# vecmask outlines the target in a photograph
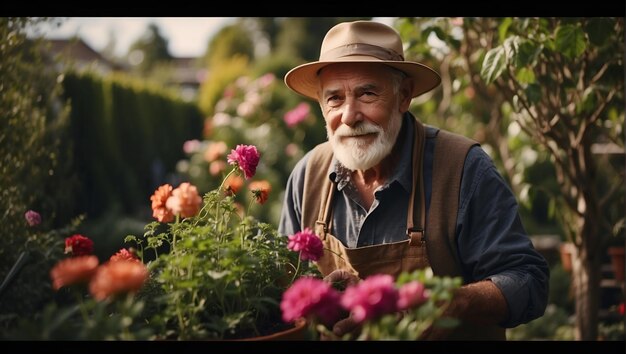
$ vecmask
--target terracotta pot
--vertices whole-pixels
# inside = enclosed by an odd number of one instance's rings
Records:
[[[625,276],[625,247],[614,246],[616,247],[610,247],[606,250],[611,257],[611,262],[615,278],[619,282],[624,282]]]
[[[290,328],[286,330],[271,334],[263,336],[240,339],[236,341],[290,341],[307,340],[307,324],[305,320],[300,320],[295,323],[294,327]]]

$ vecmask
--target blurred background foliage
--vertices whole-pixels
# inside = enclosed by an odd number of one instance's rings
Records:
[[[250,207],[249,213],[274,225],[278,222],[286,179],[296,162],[310,149],[327,138],[318,103],[292,93],[281,80],[292,67],[318,58],[320,44],[327,30],[338,22],[368,18],[242,18],[222,28],[207,44],[206,54],[189,64],[204,74],[196,95],[188,96],[173,81],[176,60],[168,51],[168,41],[156,25],[150,25],[123,58],[114,58],[106,47],[102,55],[119,63],[112,72],[103,72],[94,67],[81,68],[49,55],[46,42],[26,36],[26,28],[57,19],[35,18],[0,18],[0,167],[0,209],[2,213],[0,279],[4,278],[24,250],[44,255],[31,257],[11,285],[0,294],[0,325],[6,329],[19,317],[41,311],[50,297],[47,269],[62,253],[62,239],[76,232],[93,238],[99,259],[106,259],[123,245],[126,234],[143,234],[143,226],[152,219],[149,196],[163,183],[193,182],[202,194],[216,187],[227,171],[226,154],[238,144],[257,145],[262,157],[255,180],[266,180],[273,187],[266,205]],[[600,213],[604,218],[596,232],[603,245],[624,242],[624,182],[623,19],[399,18],[393,23],[405,42],[407,60],[419,61],[436,69],[442,76],[442,86],[412,101],[411,110],[423,122],[475,138],[490,155],[519,199],[523,221],[529,233],[541,239],[569,242],[576,233],[555,165],[554,151],[524,125],[523,111],[504,89],[512,77],[525,87],[524,91],[538,106],[542,84],[548,92],[569,89],[580,95],[575,106],[563,101],[561,114],[590,115],[608,90],[618,88],[595,121],[593,138],[583,144],[617,148],[620,153],[594,153],[595,167],[586,187],[605,197]],[[575,298],[569,273],[563,269],[553,246],[541,250],[552,263],[550,305],[543,318],[508,331],[510,339],[574,339]],[[606,73],[586,89],[578,84],[576,73],[564,84],[538,63],[552,58],[561,45],[561,66]],[[43,223],[36,229],[28,228],[23,213],[31,208],[42,213]],[[522,61],[508,62],[507,47],[527,56]],[[245,188],[236,196],[242,205],[251,206],[251,195]],[[502,48],[500,58],[485,65],[490,50]],[[601,332],[613,331],[614,321],[595,326]],[[508,46],[516,35],[534,43]],[[480,71],[486,67],[492,67],[491,77]],[[567,52],[570,43],[582,52]],[[605,260],[597,247],[593,256]],[[570,41],[556,42],[557,34]]]

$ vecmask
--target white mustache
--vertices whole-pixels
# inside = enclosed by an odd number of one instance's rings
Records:
[[[335,131],[334,135],[338,137],[349,137],[363,135],[373,133],[381,133],[382,129],[377,126],[370,123],[362,123],[353,128],[346,125],[342,125]]]

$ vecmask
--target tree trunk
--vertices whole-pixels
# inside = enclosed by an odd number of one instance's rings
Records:
[[[573,256],[573,271],[572,273],[575,296],[576,318],[576,340],[589,340],[593,341],[597,340],[598,334],[598,315],[600,296],[600,283],[601,277],[600,262],[598,257],[590,256],[585,248],[578,248],[578,252]]]

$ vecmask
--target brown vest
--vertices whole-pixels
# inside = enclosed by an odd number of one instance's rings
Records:
[[[430,266],[436,276],[462,276],[456,245],[455,232],[462,172],[467,151],[478,143],[460,135],[441,130],[431,136],[426,135],[423,124],[416,120],[413,153],[414,182],[407,214],[407,240],[393,243],[348,249],[336,238],[330,234],[335,187],[328,177],[333,157],[331,146],[328,142],[318,145],[313,151],[308,161],[305,173],[302,210],[302,229],[309,227],[323,240],[324,247],[334,252],[325,252],[323,257],[316,263],[322,274],[326,275],[336,269],[345,269],[362,278],[378,273],[385,273],[396,276],[401,272]],[[504,328],[496,326],[479,326],[471,324],[460,324],[448,339],[479,340],[506,340]],[[428,219],[425,218],[425,196],[423,182],[423,153],[426,139],[436,139],[433,164],[432,191]]]

